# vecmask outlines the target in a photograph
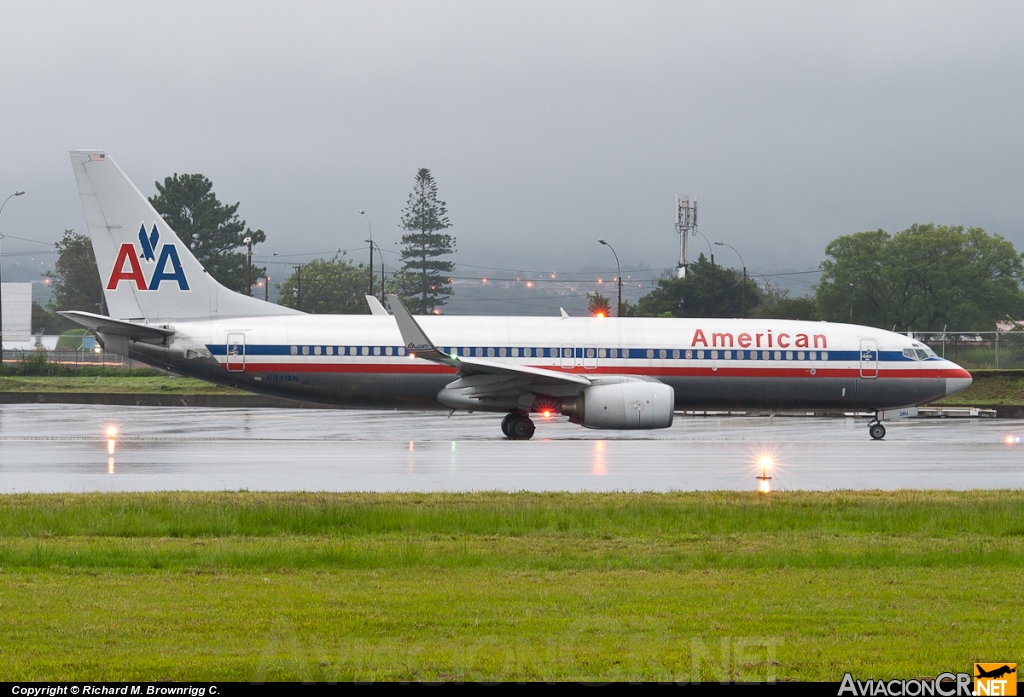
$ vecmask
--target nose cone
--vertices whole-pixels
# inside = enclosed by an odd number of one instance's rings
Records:
[[[942,371],[946,378],[946,386],[945,393],[947,397],[960,392],[966,389],[972,384],[973,380],[969,372],[955,364],[951,364],[951,369]]]

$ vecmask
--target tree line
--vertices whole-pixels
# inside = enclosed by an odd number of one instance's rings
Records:
[[[850,322],[900,331],[991,330],[999,320],[1020,320],[1024,314],[1024,258],[1005,237],[974,227],[917,224],[892,234],[880,229],[840,236],[826,246],[819,280],[807,296],[794,297],[770,283],[744,277],[739,270],[718,265],[701,255],[683,279],[670,272],[658,279],[655,288],[634,303],[623,303],[622,315],[637,317],[750,317]],[[253,266],[247,274],[244,237],[251,237],[254,244],[267,239],[263,230],[252,230],[238,215],[239,204],[223,205],[214,194],[212,182],[201,174],[174,175],[156,183],[157,194],[148,199],[160,215],[169,223],[213,277],[231,289],[246,293],[247,278],[265,278],[266,268]],[[401,216],[401,267],[384,281],[384,292],[399,294],[417,314],[439,311],[452,294],[453,262],[445,258],[456,252],[456,238],[446,232],[452,225],[430,169],[419,169]],[[375,270],[352,261],[341,250],[330,259],[315,259],[298,267],[279,286],[281,304],[312,313],[369,313],[365,298]],[[49,310],[77,309],[95,312],[104,310],[101,285],[88,237],[65,230],[54,269],[47,274],[54,293]],[[597,292],[587,294],[591,314],[613,315],[610,299]],[[36,307],[38,325],[59,324],[61,319]]]

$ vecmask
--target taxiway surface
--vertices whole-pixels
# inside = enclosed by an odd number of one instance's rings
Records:
[[[145,490],[295,490],[328,491],[612,490],[639,491],[755,489],[762,456],[773,459],[771,489],[1021,488],[1024,484],[1024,441],[1024,421],[986,419],[910,420],[890,423],[886,441],[872,442],[867,435],[866,420],[849,418],[677,417],[674,427],[663,431],[620,432],[588,431],[560,419],[540,420],[534,441],[510,442],[500,436],[498,415],[457,414],[449,420],[443,412],[347,411],[28,405],[0,406],[0,492],[140,491]]]

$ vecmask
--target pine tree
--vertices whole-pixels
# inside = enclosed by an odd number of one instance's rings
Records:
[[[50,310],[78,310],[96,313],[103,311],[103,289],[90,239],[71,230],[65,230],[63,238],[55,245],[58,254],[54,269],[45,274],[50,282],[53,293],[53,298],[50,304]]]
[[[414,188],[408,198],[401,220],[401,227],[408,232],[402,236],[403,247],[401,253],[403,279],[401,295],[414,300],[416,313],[428,314],[444,304],[447,298],[453,294],[449,275],[455,267],[452,261],[438,261],[437,257],[452,254],[455,250],[455,237],[440,231],[452,227],[447,215],[446,203],[438,199],[437,185],[429,169],[423,168],[417,172]]]

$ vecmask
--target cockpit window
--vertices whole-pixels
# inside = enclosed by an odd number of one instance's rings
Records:
[[[903,356],[912,360],[921,361],[927,360],[930,358],[938,358],[937,354],[928,346],[921,344],[917,344],[915,348],[907,348],[902,350]]]

